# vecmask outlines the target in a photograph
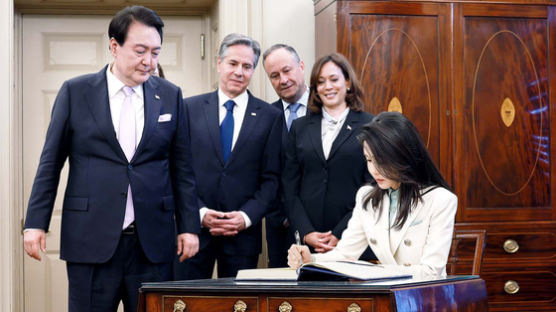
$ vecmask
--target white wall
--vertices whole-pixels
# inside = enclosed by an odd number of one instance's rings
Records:
[[[315,24],[313,4],[313,0],[263,0],[263,38],[261,43],[263,52],[274,44],[279,43],[287,44],[294,47],[305,64],[305,72],[306,82],[308,85],[311,70],[315,60]],[[270,103],[279,99],[265,74],[265,95],[263,98]]]
[[[218,31],[220,38],[217,44],[229,33],[236,32],[250,36],[261,43],[261,58],[263,52],[275,43],[285,43],[294,47],[306,65],[306,77],[307,82],[314,62],[315,48],[314,12],[312,0],[219,0],[218,5]],[[275,101],[278,97],[269,82],[262,65],[261,59],[252,78],[249,90],[256,96],[270,102]],[[212,49],[218,49],[218,45]]]

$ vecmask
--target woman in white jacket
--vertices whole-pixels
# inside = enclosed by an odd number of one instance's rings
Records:
[[[306,246],[294,245],[289,249],[288,266],[296,268],[304,262],[334,260],[356,260],[369,245],[382,265],[417,277],[436,276],[441,277],[446,275],[445,269],[451,244],[458,198],[449,190],[448,185],[432,161],[415,126],[404,115],[393,112],[382,112],[362,128],[358,138],[362,145],[369,171],[375,180],[370,184],[361,187],[356,196],[356,205],[348,225],[336,247],[325,254],[311,254]]]

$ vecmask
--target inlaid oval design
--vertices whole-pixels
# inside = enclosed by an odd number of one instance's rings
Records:
[[[497,192],[509,196],[517,195],[526,187],[533,177],[538,161],[541,149],[543,136],[543,125],[544,103],[540,88],[541,82],[535,68],[531,53],[523,41],[517,34],[507,30],[494,33],[485,44],[477,61],[473,83],[471,110],[474,145],[481,168],[487,179]]]
[[[510,99],[506,97],[503,102],[501,106],[500,112],[501,118],[506,127],[510,127],[512,124],[515,118],[515,107],[513,103]]]
[[[428,147],[431,139],[432,125],[432,99],[430,83],[422,52],[411,36],[402,29],[390,28],[377,35],[371,44],[366,54],[359,77],[365,90],[365,96],[369,105],[373,106],[372,112],[378,112],[386,110],[402,112],[401,102],[403,104],[403,112],[416,126]]]

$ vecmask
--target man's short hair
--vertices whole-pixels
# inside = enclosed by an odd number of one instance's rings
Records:
[[[129,6],[119,11],[112,19],[109,25],[108,33],[109,39],[114,38],[121,47],[126,39],[129,27],[134,20],[150,27],[154,27],[160,35],[161,43],[163,38],[163,30],[164,24],[162,20],[156,12],[143,6]]]
[[[247,36],[241,34],[233,33],[228,35],[223,39],[219,49],[218,56],[222,60],[227,54],[227,50],[230,46],[237,45],[244,45],[252,48],[254,55],[253,68],[255,68],[258,62],[259,57],[261,52],[259,43],[255,40]]]
[[[270,54],[274,51],[282,48],[286,50],[291,53],[294,57],[295,61],[299,64],[300,62],[300,58],[298,54],[294,48],[292,46],[285,44],[278,43],[273,45],[263,53],[263,67],[265,61],[269,54]]]

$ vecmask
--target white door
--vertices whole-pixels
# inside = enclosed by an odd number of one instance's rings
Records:
[[[22,48],[23,75],[22,79],[23,101],[23,168],[25,211],[27,205],[50,117],[51,110],[58,90],[65,80],[83,74],[97,72],[111,60],[108,48],[107,28],[111,17],[105,16],[53,16],[23,15]],[[67,312],[67,278],[64,261],[59,260],[60,224],[62,200],[67,178],[67,166],[65,166],[61,178],[49,232],[47,236],[47,251],[41,262],[24,256],[25,311]],[[200,54],[201,46],[200,37],[205,28],[205,20],[201,17],[164,18],[165,24],[163,46],[160,61],[167,79],[181,87],[185,96],[206,92],[209,88],[207,73],[207,58],[201,59]]]

